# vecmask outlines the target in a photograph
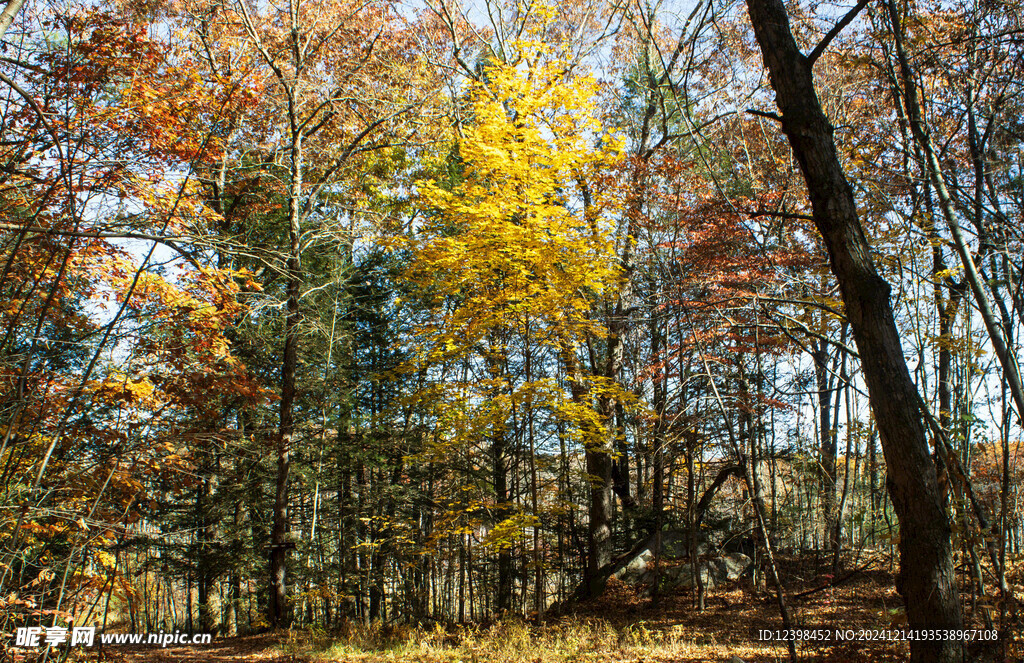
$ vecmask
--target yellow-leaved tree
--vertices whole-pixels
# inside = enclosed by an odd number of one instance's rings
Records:
[[[539,525],[546,505],[537,492],[537,450],[547,439],[574,440],[585,448],[590,487],[588,576],[592,576],[611,559],[611,454],[614,432],[597,401],[628,400],[619,387],[579,359],[580,350],[600,341],[606,329],[590,314],[619,287],[622,275],[614,253],[613,230],[619,204],[600,183],[621,158],[621,141],[606,133],[596,115],[597,80],[590,76],[573,73],[555,46],[526,40],[515,43],[516,60],[489,65],[467,92],[470,120],[457,143],[457,160],[447,181],[420,182],[418,189],[425,218],[408,246],[413,257],[405,277],[426,304],[426,316],[417,329],[416,367],[436,374],[434,386],[420,393],[420,400],[435,410],[438,424],[433,450],[448,456],[487,442],[493,471],[490,508],[480,509],[468,497],[452,505],[459,527],[484,526],[490,532],[484,542],[499,551],[498,608],[507,608],[512,584],[510,549],[529,527],[533,532],[538,607],[543,608]],[[510,441],[505,438],[508,421],[527,421],[532,513],[516,512],[508,494]]]

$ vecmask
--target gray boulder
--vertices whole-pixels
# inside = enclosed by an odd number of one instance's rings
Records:
[[[699,569],[701,582],[706,589],[714,589],[719,583],[719,575],[717,566],[711,560],[701,563]],[[692,564],[686,564],[678,567],[675,575],[674,582],[668,584],[670,587],[681,588],[691,588],[694,584],[695,576]]]
[[[742,553],[732,553],[699,561],[700,579],[705,589],[713,589],[737,580],[753,566],[751,559]],[[655,582],[653,556],[643,556],[639,555],[622,570],[631,569],[616,576],[628,584],[646,586],[645,595],[649,593]],[[659,584],[666,589],[693,587],[696,578],[691,563],[662,565],[659,571]]]
[[[718,575],[720,581],[736,581],[753,566],[752,560],[746,554],[735,552],[724,555],[717,560]]]
[[[638,584],[649,581],[645,576],[649,575],[653,567],[655,542],[652,536],[634,557],[613,573],[612,576],[628,584]],[[689,556],[689,537],[687,532],[679,530],[670,530],[662,533],[661,542],[661,554],[662,560],[680,559]],[[707,554],[708,545],[698,540],[696,548],[699,555]]]
[[[624,566],[613,574],[614,577],[628,584],[635,584],[646,574],[653,563],[654,554],[650,549],[645,548]]]

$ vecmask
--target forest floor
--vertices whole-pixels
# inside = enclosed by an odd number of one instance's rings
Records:
[[[760,630],[780,630],[781,624],[774,591],[755,592],[747,579],[737,584],[709,591],[704,612],[695,611],[689,593],[665,594],[656,607],[650,599],[639,597],[632,587],[613,581],[600,599],[538,626],[522,620],[505,620],[491,624],[426,628],[395,626],[360,628],[333,634],[298,631],[218,639],[203,647],[119,647],[89,659],[122,663],[325,663],[329,662],[382,663],[700,663],[729,660],[734,655],[746,663],[788,661],[785,643],[762,641]],[[798,628],[829,630],[832,640],[804,640],[797,644],[801,662],[846,663],[905,661],[908,657],[908,643],[855,640],[836,643],[834,630],[879,630],[899,628],[903,612],[887,562],[878,562],[836,586],[799,598],[794,595],[823,586],[826,579],[823,559],[817,569],[813,559],[783,561],[792,617]],[[1017,644],[1007,660],[1024,660],[1024,650]]]

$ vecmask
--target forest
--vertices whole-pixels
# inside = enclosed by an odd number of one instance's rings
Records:
[[[0,661],[328,661],[452,663],[779,661],[1019,662],[1024,579],[1022,335],[1024,331],[1024,8],[1012,0],[789,0],[7,0],[0,12],[0,645]],[[123,634],[176,634],[156,646]]]

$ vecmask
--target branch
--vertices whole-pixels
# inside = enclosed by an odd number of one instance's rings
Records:
[[[155,242],[167,246],[175,251],[192,264],[196,264],[193,256],[176,244],[175,240],[189,239],[182,236],[171,237],[132,232],[106,233],[95,231],[77,231],[48,228],[25,226],[17,224],[0,223],[0,230],[27,232],[44,235],[76,237],[98,239],[136,239]]]
[[[743,467],[740,463],[733,465],[729,465],[721,469],[712,483],[705,491],[695,508],[695,515],[693,528],[690,535],[694,537],[699,530],[704,516],[709,507],[712,500],[720,487],[729,477],[734,476],[742,478],[743,474]]]
[[[861,0],[827,33],[807,57],[808,66],[812,66],[821,55],[830,43],[868,4],[870,0]]]
[[[810,299],[802,299],[774,297],[763,295],[758,295],[759,300],[774,303],[790,304],[797,306],[811,306],[825,311],[833,315],[838,319],[845,320],[846,318],[845,314],[833,307],[821,302]]]
[[[57,151],[61,162],[64,163],[64,154],[61,148],[59,137],[42,109],[34,98],[14,81],[4,74],[0,72],[0,80],[8,85],[13,90],[25,99],[36,113],[40,121],[44,126],[54,141],[54,147]],[[0,28],[5,29],[5,28],[0,21]],[[12,0],[12,4],[17,1],[19,0]]]
[[[771,211],[758,211],[754,212],[747,212],[748,216],[755,218],[765,216],[787,219],[801,219],[811,221],[813,221],[813,217],[806,214]]]
[[[47,74],[46,70],[42,67],[20,60],[6,56],[0,54],[0,61],[6,62],[14,65],[34,72],[38,74]]]
[[[773,112],[757,110],[758,109],[748,108],[746,112],[753,115],[767,118],[777,122],[782,122],[782,117],[777,114]]]
[[[844,343],[830,338],[827,336],[812,330],[803,323],[795,318],[783,313],[776,314],[793,325],[792,327],[781,324],[777,325],[779,329],[793,340],[798,341],[790,334],[794,327],[806,335],[831,345],[841,350],[854,358],[860,358],[858,351]]]
[[[376,128],[388,121],[410,111],[419,104],[411,104],[395,112],[377,119],[365,127],[359,134],[355,136],[343,150],[341,154],[325,172],[319,184],[315,186],[308,196],[305,204],[302,209],[302,215],[308,214],[315,199],[327,185],[331,176],[346,163],[349,158],[360,149],[360,143]]]

